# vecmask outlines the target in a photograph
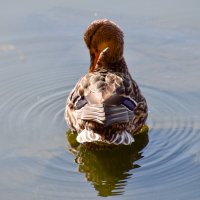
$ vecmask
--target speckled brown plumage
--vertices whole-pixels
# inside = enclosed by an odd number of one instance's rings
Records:
[[[65,112],[65,118],[70,128],[74,131],[80,133],[77,140],[83,142],[101,141],[114,144],[129,144],[133,142],[132,136],[129,133],[135,132],[141,129],[145,122],[148,114],[147,103],[136,82],[132,78],[128,70],[123,54],[123,33],[117,25],[108,20],[97,20],[92,23],[85,32],[84,37],[86,44],[89,49],[91,58],[91,64],[88,73],[80,79],[70,94],[67,101]]]

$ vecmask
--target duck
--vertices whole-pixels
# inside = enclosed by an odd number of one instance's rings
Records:
[[[110,20],[106,19],[100,19],[92,22],[87,28],[84,34],[84,40],[89,51],[90,57],[90,64],[88,72],[79,80],[69,95],[67,99],[64,116],[70,130],[77,133],[76,141],[80,144],[89,144],[93,143],[97,144],[116,145],[131,145],[134,141],[134,134],[142,128],[146,121],[148,114],[148,109],[147,102],[138,85],[129,72],[123,53],[124,53],[124,34],[121,28],[117,24]]]

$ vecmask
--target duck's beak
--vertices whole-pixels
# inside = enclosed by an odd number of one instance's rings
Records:
[[[97,64],[100,60],[104,62],[105,63],[108,59],[110,51],[110,48],[108,47],[102,48],[103,49],[100,53],[100,51],[90,51],[90,55],[91,59],[90,65],[89,72],[93,72],[95,69]]]
[[[89,72],[93,72],[95,69],[97,62],[99,58],[100,53],[98,52],[94,52],[96,53],[90,53],[90,57],[91,61],[90,59],[90,65]]]

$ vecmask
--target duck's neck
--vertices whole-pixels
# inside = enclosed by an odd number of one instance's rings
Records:
[[[94,72],[104,71],[115,72],[124,73],[128,73],[128,70],[127,65],[125,61],[124,57],[121,57],[123,58],[115,62],[98,62],[95,68]]]

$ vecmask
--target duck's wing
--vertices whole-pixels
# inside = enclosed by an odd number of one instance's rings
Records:
[[[76,110],[76,106],[77,100],[78,102],[82,95],[80,94],[81,82],[83,78],[81,78],[77,83],[73,89],[70,93],[67,99],[65,110],[64,117],[69,127],[72,131],[76,131],[76,132],[80,131],[80,126],[79,126],[75,110]]]

